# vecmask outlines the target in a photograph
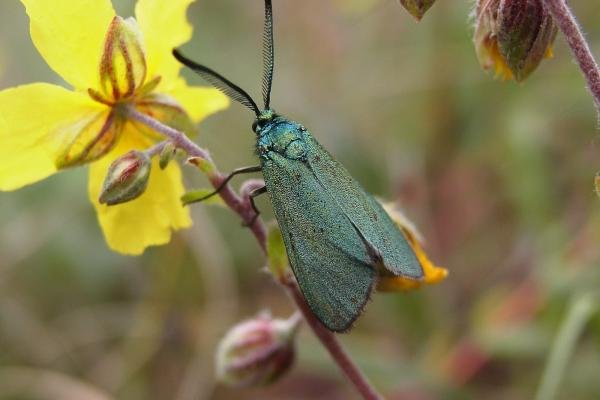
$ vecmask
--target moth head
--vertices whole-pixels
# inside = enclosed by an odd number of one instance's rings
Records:
[[[264,106],[262,112],[252,97],[244,90],[217,72],[203,65],[199,64],[184,56],[176,49],[173,50],[174,57],[180,62],[190,68],[230,98],[238,102],[254,112],[256,119],[253,124],[253,131],[258,134],[265,124],[274,119],[276,115],[270,108],[271,93],[274,69],[274,50],[273,23],[272,0],[265,0],[265,21],[263,39],[263,68],[262,91]]]
[[[278,115],[271,109],[266,109],[261,111],[259,116],[255,120],[252,125],[252,130],[258,135],[264,128],[268,124],[274,120]]]

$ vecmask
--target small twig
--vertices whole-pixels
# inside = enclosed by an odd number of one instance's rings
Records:
[[[294,281],[290,279],[281,283],[288,291],[294,302],[317,337],[328,351],[335,362],[359,392],[365,400],[379,400],[384,399],[375,389],[345,351],[335,335],[321,324],[309,308],[303,296]],[[208,151],[200,147],[181,132],[166,125],[138,111],[132,107],[124,107],[123,112],[129,117],[168,137],[175,146],[183,150],[192,157],[199,157],[214,164],[211,159]],[[248,202],[238,195],[227,185],[218,193],[230,208],[239,215],[244,222],[248,224],[254,219],[254,212]],[[257,218],[250,228],[262,250],[266,253],[266,230],[265,225],[261,218]],[[213,187],[218,188],[226,177],[215,168],[214,176],[209,178]]]
[[[586,80],[588,87],[595,100],[596,106],[600,114],[600,70],[591,50],[575,17],[565,0],[544,0],[545,3],[557,24],[559,28],[565,36],[573,54]]]

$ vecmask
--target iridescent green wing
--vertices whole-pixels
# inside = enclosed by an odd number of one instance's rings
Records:
[[[308,140],[309,144],[309,150],[307,163],[315,177],[326,191],[334,198],[341,209],[358,229],[364,237],[381,256],[384,267],[393,274],[418,279],[423,277],[423,270],[415,254],[404,235],[375,198],[366,192],[362,187],[348,172],[343,165],[333,158],[311,135]]]
[[[362,311],[369,298],[376,279],[376,272],[372,265],[373,260],[359,233],[331,195],[324,189],[305,163],[301,161],[287,159],[276,153],[270,153],[271,160],[263,162],[263,173],[276,217],[281,229],[291,266],[300,288],[314,314],[328,329],[339,332],[348,330]]]

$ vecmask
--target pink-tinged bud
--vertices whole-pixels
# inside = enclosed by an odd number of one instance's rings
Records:
[[[557,28],[551,16],[541,0],[478,0],[476,11],[476,23],[474,40],[479,61],[484,69],[495,68],[496,74],[505,79],[513,78],[517,81],[523,81],[535,70],[543,59],[552,57],[552,45],[556,36]]]
[[[123,203],[134,199],[143,194],[147,186],[151,168],[151,161],[147,154],[136,150],[132,150],[114,161],[110,166],[106,177],[104,181],[103,186],[99,200],[101,204],[113,205]]]
[[[228,385],[238,387],[247,387],[265,385],[274,382],[289,370],[295,358],[295,350],[294,341],[301,317],[298,313],[287,320],[274,320],[268,315],[261,315],[255,318],[240,323],[234,327],[227,333],[218,346],[216,357],[216,368],[218,380]]]
[[[598,172],[595,176],[594,182],[595,186],[595,190],[596,194],[600,197],[600,172]]]
[[[415,18],[416,18],[419,22],[430,7],[434,4],[436,0],[400,0],[400,2],[409,13]]]
[[[105,39],[104,48],[100,64],[100,83],[105,96],[115,101],[131,96],[143,85],[146,77],[147,68],[141,32],[134,18],[124,19],[117,16],[111,22]]]

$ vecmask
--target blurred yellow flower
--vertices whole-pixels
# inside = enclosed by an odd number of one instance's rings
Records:
[[[421,280],[417,280],[401,276],[387,275],[381,275],[377,285],[377,290],[385,292],[405,291],[417,289],[426,284],[435,284],[440,282],[446,278],[448,274],[448,270],[444,268],[436,266],[431,262],[425,253],[421,245],[423,239],[411,221],[392,204],[383,204],[384,208],[388,213],[392,219],[400,228],[405,235],[423,269],[424,276]]]
[[[129,106],[186,133],[194,133],[194,123],[228,106],[227,98],[214,89],[188,86],[179,75],[180,65],[171,57],[171,49],[191,39],[192,29],[186,18],[186,11],[192,0],[172,0],[167,4],[160,0],[138,0],[135,11],[136,18],[122,19],[116,15],[110,0],[21,0],[30,18],[30,33],[35,46],[46,61],[74,90],[45,83],[34,83],[0,91],[0,191],[14,190],[45,178],[61,169],[90,163],[89,194],[108,244],[113,249],[124,254],[140,254],[148,246],[168,243],[172,231],[187,227],[192,223],[187,210],[181,206],[180,199],[184,192],[179,167],[172,162],[165,170],[158,169],[158,160],[154,160],[148,186],[144,194],[130,202],[114,206],[101,205],[98,200],[104,177],[113,160],[133,149],[145,149],[162,139],[158,134],[127,118],[120,110]]]

